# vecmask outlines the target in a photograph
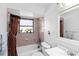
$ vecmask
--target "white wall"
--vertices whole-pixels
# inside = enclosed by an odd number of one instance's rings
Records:
[[[65,13],[61,15],[64,19],[64,36],[67,37],[68,37],[68,36],[73,38],[73,40],[79,40],[78,36],[79,38],[79,8],[78,8],[76,9],[75,9],[66,13]],[[71,36],[72,34],[73,36],[74,37]]]
[[[58,6],[55,4],[54,4],[51,6],[50,7],[46,13],[45,16],[45,27],[44,31],[45,29],[44,34],[44,40],[53,46],[55,45],[54,39],[55,41],[57,39],[59,35],[58,28],[58,13],[57,15],[58,11]],[[48,36],[48,32],[49,30],[51,34],[49,35]]]

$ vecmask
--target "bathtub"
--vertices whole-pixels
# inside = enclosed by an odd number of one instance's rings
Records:
[[[32,54],[33,53],[41,49],[38,49],[38,44],[33,44],[31,45],[23,46],[17,47],[17,50],[18,56],[31,56]]]

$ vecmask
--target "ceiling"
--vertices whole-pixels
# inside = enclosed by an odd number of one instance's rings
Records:
[[[47,9],[53,4],[55,3],[5,3],[7,4],[3,4],[7,6],[7,8],[10,8],[18,10],[23,10],[27,12],[28,10],[28,12],[32,12],[32,13],[36,15],[34,16],[43,16]]]
[[[46,8],[50,7],[53,3],[33,3],[31,4],[35,5]]]
[[[36,17],[39,16],[37,17],[41,16],[45,16],[44,15],[51,5],[55,4],[53,3],[3,3],[1,4],[0,5],[1,5],[7,8],[16,10],[20,10],[28,12],[32,12]]]

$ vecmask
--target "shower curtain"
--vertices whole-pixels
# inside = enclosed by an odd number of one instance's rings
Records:
[[[21,17],[14,15],[11,14],[10,17],[9,29],[8,38],[8,56],[17,56],[16,43],[16,36],[19,24],[19,18]]]

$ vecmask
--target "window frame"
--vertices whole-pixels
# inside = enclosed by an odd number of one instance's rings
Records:
[[[32,33],[34,33],[34,19],[32,18],[33,19],[27,18],[20,18],[21,21],[21,19],[26,20],[32,20],[33,22],[33,26],[21,26],[19,23],[19,33],[30,33],[30,32],[20,32],[20,27],[33,27],[33,32],[31,32]]]

